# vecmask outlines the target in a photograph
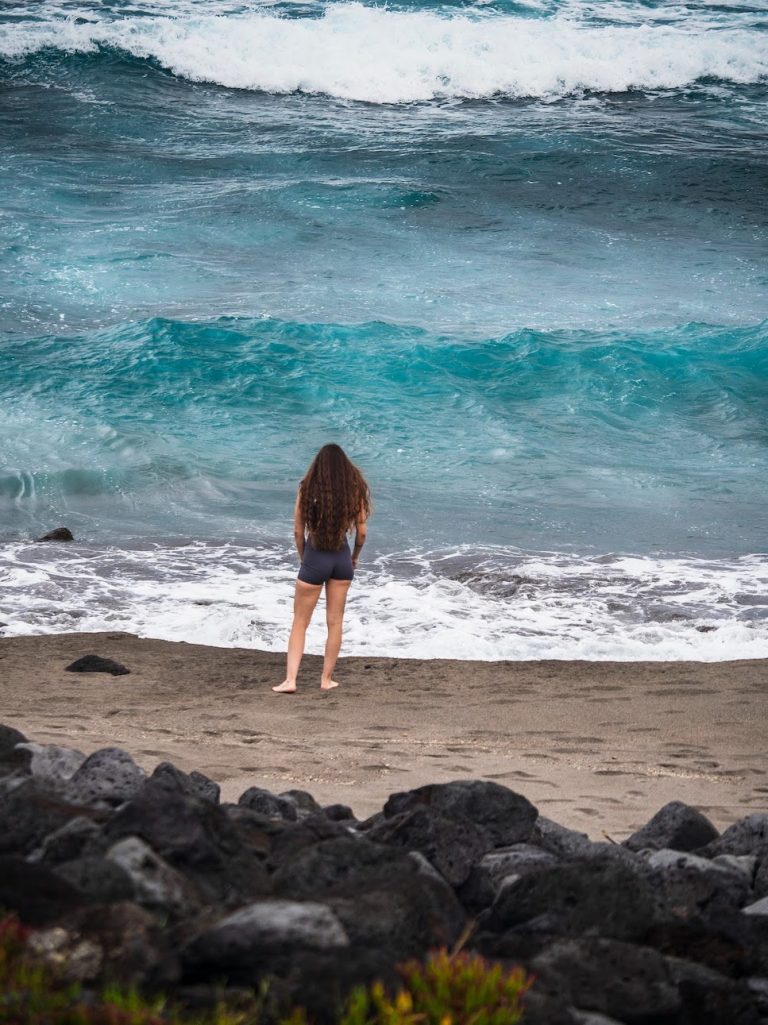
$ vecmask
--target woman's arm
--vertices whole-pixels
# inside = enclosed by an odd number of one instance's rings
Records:
[[[299,555],[300,560],[303,560],[305,541],[305,523],[301,509],[300,496],[300,488],[297,494],[294,512],[294,535],[296,547]]]
[[[366,539],[367,533],[366,516],[360,515],[356,522],[356,528],[354,546],[352,554],[352,561],[353,569],[357,567],[359,556]]]

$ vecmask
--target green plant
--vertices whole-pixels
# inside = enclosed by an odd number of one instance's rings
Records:
[[[507,971],[499,963],[490,963],[478,955],[463,953],[452,955],[445,951],[431,954],[425,963],[410,961],[399,969],[404,984],[392,998],[380,983],[354,989],[348,998],[341,1012],[338,1025],[517,1025],[523,1017],[523,1001],[532,981],[519,966]],[[279,1025],[309,1025],[304,1011],[299,1009]]]

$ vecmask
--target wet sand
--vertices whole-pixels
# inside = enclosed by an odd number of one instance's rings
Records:
[[[283,655],[138,638],[125,632],[0,638],[0,721],[17,727],[35,742],[65,744],[87,752],[109,744],[126,748],[145,769],[167,759],[186,770],[198,769],[221,783],[223,800],[234,800],[251,784],[274,790],[307,789],[322,803],[343,802],[361,818],[379,809],[389,793],[428,783],[461,778],[493,779],[526,795],[548,816],[597,838],[621,840],[666,802],[675,798],[697,806],[721,828],[743,815],[768,808],[768,660],[710,663],[481,662],[342,657],[336,675],[342,686],[326,694],[319,689],[320,658],[306,656],[296,695],[273,695],[269,685],[283,680]],[[130,668],[130,675],[76,674],[63,671],[70,662],[88,652],[115,659]]]

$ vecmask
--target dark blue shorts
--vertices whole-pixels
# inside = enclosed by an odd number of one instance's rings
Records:
[[[353,580],[354,573],[349,545],[345,543],[343,547],[337,551],[324,551],[315,549],[308,541],[305,543],[304,554],[298,575],[298,579],[306,583],[314,585],[322,585],[331,579],[338,580]]]

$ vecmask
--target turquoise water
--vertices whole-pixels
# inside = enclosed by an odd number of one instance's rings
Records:
[[[286,644],[293,565],[290,519],[296,482],[320,442],[339,440],[370,476],[376,507],[367,556],[350,604],[348,650],[465,657],[726,658],[768,655],[766,500],[768,496],[768,135],[768,10],[761,4],[579,2],[408,4],[44,3],[4,7],[0,20],[0,581],[0,621],[6,634],[117,627],[160,636],[277,648]],[[65,549],[31,545],[31,538],[62,522],[74,529],[78,544]]]

